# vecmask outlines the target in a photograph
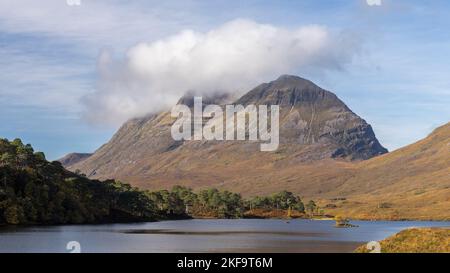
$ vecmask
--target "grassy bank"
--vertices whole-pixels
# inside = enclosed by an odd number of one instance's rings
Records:
[[[380,241],[381,249],[381,253],[450,253],[450,227],[446,228],[413,228],[404,230],[392,236]],[[367,253],[370,251],[366,248],[366,244],[356,249],[355,252],[362,253]]]

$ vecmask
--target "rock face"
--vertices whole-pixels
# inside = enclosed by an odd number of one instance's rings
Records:
[[[319,143],[332,145],[331,157],[348,157],[352,159],[366,159],[388,152],[378,141],[370,125],[354,113],[334,94],[319,87],[310,81],[294,76],[284,75],[272,82],[262,84],[252,90],[234,103],[246,105],[251,104],[280,105],[281,115],[280,137],[283,144],[312,144]],[[319,157],[329,156],[327,154]]]
[[[264,175],[272,176],[284,167],[295,168],[324,160],[341,159],[345,161],[364,160],[388,152],[378,142],[370,125],[350,110],[336,95],[319,87],[310,81],[294,76],[285,75],[272,82],[261,84],[233,102],[233,104],[280,105],[280,148],[274,152],[261,152],[258,143],[246,141],[173,141],[170,132],[171,126],[176,119],[170,118],[170,111],[131,120],[124,124],[107,144],[98,149],[92,156],[68,167],[72,170],[79,169],[89,177],[102,178],[116,178],[147,188],[169,187],[174,184],[183,184],[194,187],[219,186],[232,182],[241,181],[247,186],[248,181]],[[192,104],[192,96],[185,96],[179,102],[188,105]],[[203,102],[212,103],[218,101],[208,98]],[[220,102],[226,101],[223,96],[217,96]]]

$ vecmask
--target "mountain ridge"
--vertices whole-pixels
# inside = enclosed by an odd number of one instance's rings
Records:
[[[86,159],[92,155],[94,153],[70,153],[57,160],[58,161],[65,167],[67,168]]]

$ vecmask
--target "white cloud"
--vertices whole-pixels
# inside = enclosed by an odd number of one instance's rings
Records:
[[[264,81],[272,80],[281,74],[292,73],[301,73],[307,70],[309,74],[316,72],[321,73],[327,70],[340,69],[345,63],[349,62],[357,51],[359,42],[354,36],[341,33],[334,33],[324,26],[310,25],[291,29],[287,29],[265,24],[259,24],[249,20],[237,19],[204,33],[187,30],[175,35],[149,43],[141,43],[134,46],[127,51],[124,58],[116,60],[107,52],[101,53],[98,63],[100,80],[96,91],[82,99],[86,107],[86,118],[95,122],[119,124],[130,118],[166,109],[174,104],[186,91],[191,90],[202,93],[221,91],[232,92],[238,91],[243,92]]]

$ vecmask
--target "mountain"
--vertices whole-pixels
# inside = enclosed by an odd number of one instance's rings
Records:
[[[92,153],[70,153],[59,159],[56,161],[59,161],[63,166],[68,167],[69,167],[86,159],[92,155]]]
[[[232,103],[247,105],[276,104],[280,106],[280,146],[276,152],[260,152],[259,142],[239,141],[176,141],[171,138],[170,129],[175,119],[170,117],[170,112],[164,112],[130,120],[121,127],[111,140],[86,159],[67,167],[71,170],[79,169],[89,177],[96,178],[116,178],[140,187],[154,189],[170,187],[175,184],[181,184],[195,188],[213,186],[240,191],[246,194],[268,193],[277,191],[278,183],[287,183],[288,187],[296,192],[306,190],[308,194],[313,194],[321,184],[333,179],[335,167],[341,172],[340,166],[346,162],[364,160],[388,152],[378,142],[370,125],[350,110],[336,95],[319,87],[310,81],[295,76],[283,75],[274,81],[259,85]],[[298,182],[297,178],[304,168],[318,168],[315,175]],[[210,98],[204,99],[204,103],[223,102],[223,96],[215,96],[220,99]],[[192,105],[192,94],[182,98],[179,103]],[[254,187],[267,182],[271,184],[266,187]],[[323,170],[323,163],[330,167]]]

